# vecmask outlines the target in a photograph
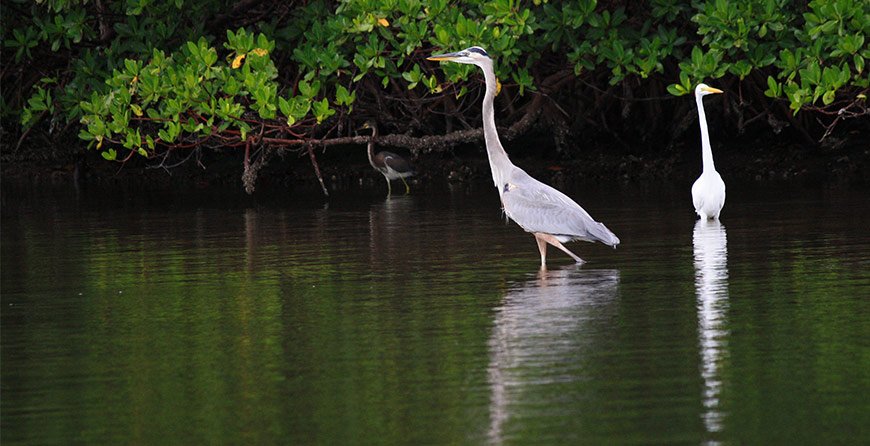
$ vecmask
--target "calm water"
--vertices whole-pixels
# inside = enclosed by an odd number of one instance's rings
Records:
[[[137,193],[3,190],[2,225],[2,439],[4,444],[362,444],[600,444],[604,443],[761,444],[854,444],[870,442],[870,243],[868,191],[745,188],[731,187],[720,225],[694,222],[688,184],[681,190],[586,188],[569,193],[623,240],[618,250],[578,242],[569,246],[589,262],[579,268],[551,247],[549,272],[541,273],[534,238],[501,219],[496,191],[432,191],[386,201],[376,193],[335,197],[328,205],[295,197],[239,197],[237,191],[164,196]]]

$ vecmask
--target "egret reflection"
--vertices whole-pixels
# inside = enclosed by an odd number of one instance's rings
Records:
[[[700,355],[701,353],[701,374],[704,384],[702,398],[704,406],[702,417],[708,433],[720,432],[723,427],[723,416],[719,397],[721,392],[722,382],[720,375],[720,363],[725,353],[727,336],[726,319],[728,300],[727,239],[724,226],[717,220],[700,219],[696,223],[693,234],[695,277],[697,300]]]
[[[585,270],[572,265],[563,269],[540,271],[534,279],[521,283],[507,291],[501,306],[496,309],[493,332],[489,342],[490,360],[488,371],[490,391],[490,425],[488,435],[491,444],[501,444],[504,439],[504,426],[521,406],[527,415],[533,416],[534,403],[548,393],[560,393],[562,388],[560,384],[582,380],[584,375],[576,360],[590,349],[589,322],[612,310],[612,305],[616,300],[619,275],[618,270]]]

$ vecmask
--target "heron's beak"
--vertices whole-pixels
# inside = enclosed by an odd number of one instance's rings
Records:
[[[449,53],[434,55],[427,57],[427,60],[438,61],[448,61],[464,56],[463,52],[452,52],[454,53]]]
[[[711,87],[705,87],[701,89],[706,92],[711,93],[719,94],[723,93],[723,91],[719,89]]]

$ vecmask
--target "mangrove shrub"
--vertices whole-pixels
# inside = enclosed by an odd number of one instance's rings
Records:
[[[558,133],[587,131],[624,140],[649,140],[652,134],[674,131],[673,119],[661,119],[661,115],[686,113],[671,98],[689,93],[701,80],[729,90],[735,127],[784,125],[810,142],[821,140],[845,120],[866,116],[868,81],[865,64],[870,55],[870,2],[859,0],[814,0],[807,3],[784,0],[607,1],[419,0],[278,1],[94,0],[11,0],[3,3],[2,104],[4,152],[24,145],[67,140],[72,134],[109,161],[140,157],[158,163],[205,148],[245,148],[245,169],[251,169],[251,146],[308,151],[315,161],[313,148],[334,143],[362,142],[351,133],[364,119],[374,116],[397,136],[384,142],[420,150],[438,150],[438,139],[420,139],[442,134],[451,143],[475,140],[480,86],[474,67],[452,64],[440,66],[424,60],[432,52],[482,45],[495,57],[497,74],[504,88],[499,98],[506,124],[525,123],[513,130],[524,131],[535,125],[561,127]],[[633,133],[620,123],[631,113],[646,113],[650,120],[632,119]],[[633,104],[645,105],[642,112],[632,112]]]

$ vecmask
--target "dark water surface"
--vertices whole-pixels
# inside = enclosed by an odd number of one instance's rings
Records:
[[[389,200],[375,194],[336,197],[327,205],[294,197],[239,197],[237,191],[159,196],[128,192],[3,190],[2,224],[2,440],[4,444],[422,444],[601,444],[605,443],[758,444],[866,444],[870,439],[870,205],[867,191],[745,188],[731,187],[720,225],[694,222],[688,183],[684,190],[589,187],[569,193],[623,240],[618,250],[578,242],[568,246],[589,262],[579,267],[551,247],[549,272],[541,273],[534,238],[501,219],[495,190],[423,192]]]

